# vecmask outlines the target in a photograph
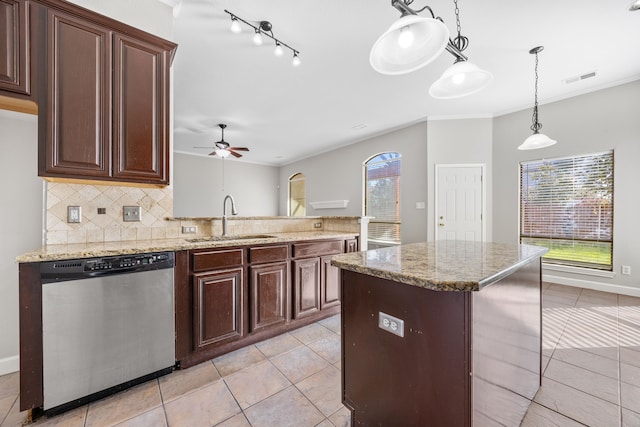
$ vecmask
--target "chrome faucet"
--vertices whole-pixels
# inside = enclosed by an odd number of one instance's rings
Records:
[[[222,236],[226,236],[227,230],[227,215],[226,210],[227,203],[228,198],[231,202],[232,215],[237,215],[237,211],[235,206],[235,202],[233,196],[229,195],[226,195],[223,202],[223,207],[222,228]]]

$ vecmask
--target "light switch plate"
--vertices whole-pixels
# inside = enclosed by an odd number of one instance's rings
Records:
[[[141,220],[141,210],[140,206],[123,206],[123,221],[128,222],[142,221]]]
[[[67,215],[67,222],[70,223],[80,223],[81,221],[81,207],[79,206],[68,206]]]

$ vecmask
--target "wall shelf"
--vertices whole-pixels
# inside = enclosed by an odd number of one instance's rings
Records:
[[[349,201],[350,200],[334,200],[330,201],[326,201],[310,202],[311,206],[315,209],[327,209],[342,208],[346,208]]]

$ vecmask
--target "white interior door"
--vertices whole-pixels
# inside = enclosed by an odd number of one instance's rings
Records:
[[[435,197],[436,203],[436,239],[441,240],[454,240],[483,241],[484,231],[483,217],[484,209],[484,185],[483,181],[484,165],[436,165],[436,193]]]

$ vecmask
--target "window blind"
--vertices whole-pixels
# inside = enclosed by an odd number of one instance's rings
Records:
[[[614,187],[613,176],[614,164],[613,151],[558,158],[529,161],[520,163],[520,242],[548,247],[549,251],[543,258],[543,262],[607,270],[612,270],[613,230],[613,193]]]
[[[377,155],[365,163],[366,184],[365,203],[365,215],[375,217],[369,222],[368,237],[371,240],[396,243],[400,243],[400,191],[401,157],[399,153],[391,152]]]

